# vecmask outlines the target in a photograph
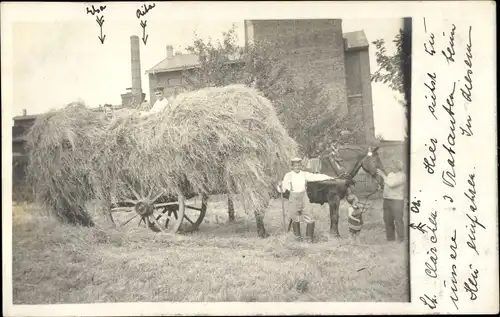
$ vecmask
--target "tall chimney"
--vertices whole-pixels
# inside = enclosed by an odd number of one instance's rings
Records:
[[[142,93],[141,78],[140,55],[140,44],[139,37],[134,35],[130,37],[131,45],[131,65],[132,83],[132,87],[131,91],[133,103],[138,104],[142,103]]]
[[[27,111],[28,110],[24,109],[22,111],[23,116],[26,116],[27,115]]]
[[[173,46],[171,45],[167,45],[166,47],[167,55],[167,59],[172,59],[173,57]]]

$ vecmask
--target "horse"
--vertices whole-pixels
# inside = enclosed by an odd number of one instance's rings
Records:
[[[366,152],[358,153],[363,150],[359,150],[352,165],[348,169],[340,157],[330,153],[326,155],[316,158],[317,162],[305,165],[317,168],[314,172],[318,172],[337,178],[333,180],[314,182],[308,182],[307,187],[307,194],[310,202],[314,204],[321,204],[328,203],[330,216],[330,234],[336,237],[341,237],[338,230],[339,212],[340,200],[345,199],[349,189],[355,185],[354,178],[361,168],[369,175],[377,181],[377,190],[383,188],[384,183],[382,177],[377,174],[377,168],[386,172],[378,153],[379,147],[373,149],[369,148]]]
[[[379,146],[374,149],[367,151],[357,155],[354,163],[349,169],[345,169],[345,165],[339,157],[330,153],[326,155],[322,155],[316,158],[305,158],[303,161],[304,165],[313,172],[318,172],[337,178],[331,181],[311,182],[307,183],[307,194],[310,202],[323,205],[325,203],[329,204],[331,224],[330,225],[330,232],[335,236],[339,237],[338,229],[339,211],[340,201],[345,198],[349,188],[355,185],[354,178],[361,168],[377,181],[379,187],[383,187],[383,180],[376,172],[377,168],[385,171],[378,155]],[[258,237],[265,238],[269,236],[265,229],[263,218],[265,213],[261,210],[256,210],[254,213],[256,220]],[[229,221],[234,221],[234,204],[232,196],[228,195],[228,211]],[[277,192],[275,186],[270,186],[274,198],[280,197]],[[268,208],[269,203],[266,204]]]

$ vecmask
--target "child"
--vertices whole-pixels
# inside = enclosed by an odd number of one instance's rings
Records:
[[[285,174],[283,181],[278,187],[278,191],[284,194],[284,197],[288,195],[288,210],[289,216],[292,222],[294,234],[299,241],[301,240],[300,225],[300,221],[303,220],[306,224],[306,242],[313,242],[315,221],[314,221],[312,213],[306,207],[308,198],[306,190],[306,186],[307,182],[329,180],[335,178],[324,174],[318,174],[302,171],[302,167],[301,165],[302,159],[298,158],[293,158],[291,161],[293,170]]]
[[[360,208],[358,204],[358,198],[353,194],[349,194],[347,198],[347,202],[349,203],[348,212],[348,225],[350,234],[352,238],[359,239],[359,234],[362,228],[363,222],[362,213],[364,212]]]

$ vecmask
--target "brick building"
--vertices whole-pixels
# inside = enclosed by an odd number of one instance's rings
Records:
[[[14,124],[12,127],[12,187],[13,201],[22,200],[26,199],[26,194],[23,184],[25,177],[27,162],[28,164],[25,148],[25,134],[33,124],[38,116],[36,115],[27,115],[25,111],[23,111],[23,115],[14,117]]]
[[[168,97],[176,94],[186,86],[182,79],[182,74],[183,70],[193,68],[197,66],[199,62],[198,56],[191,54],[174,54],[172,45],[166,45],[166,58],[145,72],[149,75],[149,89],[151,104],[153,105],[156,101],[154,90],[158,87],[164,87],[165,96]]]
[[[368,48],[369,44],[363,31],[342,33],[342,22],[339,18],[326,20],[316,19],[314,20],[245,20],[244,26],[245,32],[245,42],[264,40],[280,43],[287,53],[284,57],[289,69],[295,74],[298,81],[313,81],[325,85],[330,91],[332,98],[332,105],[338,106],[342,112],[355,111],[363,121],[364,133],[364,139],[360,143],[376,143],[375,137]],[[193,68],[198,65],[198,56],[190,54],[174,54],[172,46],[167,46],[166,53],[166,58],[148,70],[151,103],[155,103],[154,89],[159,86],[163,86],[167,97],[182,91],[186,84],[182,80],[181,74],[183,70]]]

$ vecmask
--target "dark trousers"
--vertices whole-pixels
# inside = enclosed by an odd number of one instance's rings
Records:
[[[404,225],[403,216],[404,204],[404,200],[384,199],[383,208],[383,217],[385,225],[386,235],[388,241],[394,241],[396,237],[396,233],[399,241],[404,241]]]
[[[349,228],[349,232],[351,236],[357,236],[359,235],[361,230],[355,230],[351,228]]]

